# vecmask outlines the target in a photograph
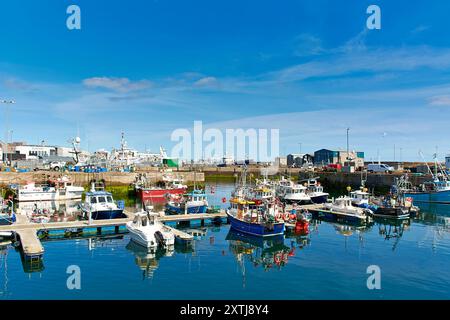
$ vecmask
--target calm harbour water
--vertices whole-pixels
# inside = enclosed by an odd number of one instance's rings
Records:
[[[385,221],[379,221],[365,229],[355,229],[348,226],[313,220],[308,236],[287,236],[283,238],[264,242],[248,238],[231,231],[228,225],[205,227],[206,234],[197,240],[192,248],[177,247],[173,253],[159,252],[155,256],[147,254],[143,249],[131,242],[127,234],[79,239],[44,241],[45,252],[42,270],[24,270],[20,255],[11,245],[4,246],[0,256],[0,295],[2,299],[450,299],[450,206],[441,205],[422,208],[422,214],[402,224],[392,225]],[[369,265],[378,265],[381,269],[381,290],[369,290],[366,285],[368,275],[365,271]],[[78,265],[81,271],[81,290],[68,290],[66,283],[68,276],[66,270],[69,265]],[[215,193],[210,199],[213,204],[221,204],[222,197],[228,197],[233,185],[220,184],[215,187]],[[280,264],[275,263],[275,255],[282,258]]]

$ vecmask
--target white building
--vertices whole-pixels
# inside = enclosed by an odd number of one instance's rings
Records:
[[[57,147],[55,146],[33,145],[19,145],[15,147],[15,152],[19,154],[25,155],[25,159],[28,160],[38,159],[42,157],[55,156],[57,155]]]

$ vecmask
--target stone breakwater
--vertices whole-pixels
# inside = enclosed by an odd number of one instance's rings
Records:
[[[64,173],[48,171],[37,171],[35,172],[27,172],[23,173],[13,172],[0,172],[0,186],[6,186],[10,184],[25,184],[28,182],[33,181],[37,183],[43,183],[49,180],[53,180],[64,175],[68,176],[76,185],[87,186],[94,179],[98,181],[100,180],[104,180],[107,186],[120,186],[129,185],[135,181],[136,175],[144,172],[126,173],[121,172],[89,173],[67,172]],[[183,178],[186,183],[193,183],[194,179],[194,172],[173,172],[178,176]],[[148,180],[155,182],[162,180],[162,173],[154,171],[150,172],[145,172]],[[204,182],[204,174],[196,172],[195,176],[196,182]]]

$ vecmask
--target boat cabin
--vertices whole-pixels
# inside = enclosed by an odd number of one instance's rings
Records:
[[[188,201],[205,201],[207,200],[207,196],[203,191],[199,190],[195,190],[191,192],[186,194]]]
[[[288,194],[296,194],[305,193],[307,188],[305,186],[299,185],[295,185],[295,184],[288,188],[286,188],[285,193]]]
[[[260,199],[265,199],[273,197],[274,195],[272,190],[267,188],[258,188],[260,189],[255,189],[254,194],[255,192],[255,198]]]
[[[367,192],[361,190],[358,190],[350,192],[350,196],[352,200],[353,203],[368,203],[370,196],[371,195]]]
[[[86,198],[85,202],[90,203],[88,204],[107,203],[114,203],[114,201],[111,193],[104,191],[97,191],[93,192],[87,192],[86,194]]]
[[[352,198],[348,197],[340,197],[336,199],[335,198],[334,204],[341,207],[351,207],[352,205]]]

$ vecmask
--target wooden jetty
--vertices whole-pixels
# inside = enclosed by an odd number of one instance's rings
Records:
[[[53,230],[63,230],[61,231],[74,230],[97,229],[97,233],[100,234],[103,228],[115,227],[115,232],[119,232],[119,228],[126,225],[127,222],[132,221],[134,217],[134,213],[130,212],[124,212],[127,217],[119,219],[102,220],[57,222],[41,223],[31,223],[23,216],[17,215],[18,219],[17,222],[11,225],[4,225],[0,226],[0,231],[10,231],[20,240],[22,252],[27,260],[33,260],[40,259],[44,253],[44,249],[38,237],[38,232],[45,232]],[[161,222],[180,222],[200,220],[203,226],[205,220],[214,220],[228,217],[224,211],[216,213],[198,214],[168,215],[164,215],[159,218]],[[194,237],[187,233],[169,226],[166,226],[171,229],[177,239],[182,243],[189,243],[193,241]]]

